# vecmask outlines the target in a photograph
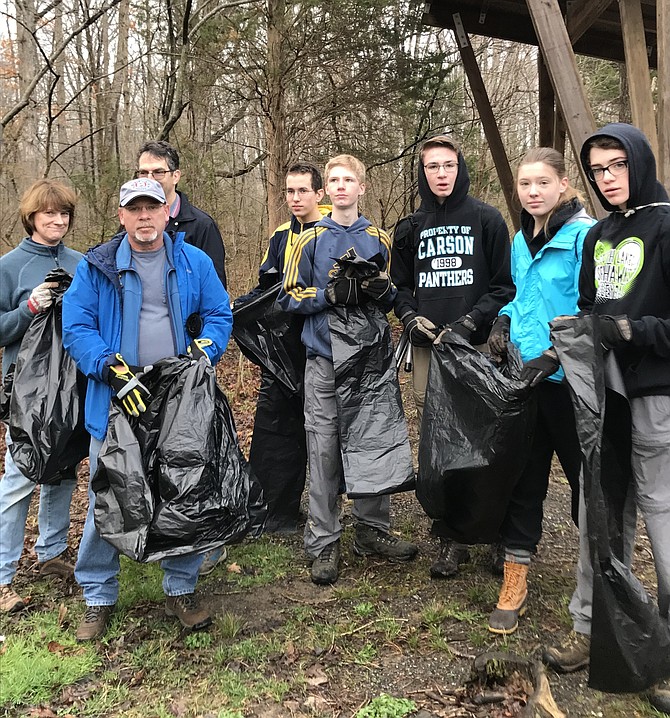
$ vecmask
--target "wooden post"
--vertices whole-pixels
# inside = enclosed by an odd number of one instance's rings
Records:
[[[577,156],[585,139],[595,131],[595,123],[576,64],[574,55],[562,16],[558,0],[526,0],[535,31],[552,83],[562,113],[573,150]],[[579,164],[584,185],[589,195],[594,215],[602,219],[606,214]]]
[[[498,127],[470,40],[464,28],[459,14],[453,15],[456,36],[462,61],[473,93],[480,117],[506,201],[507,205],[515,230],[519,230],[519,213],[520,209],[514,198],[514,179]]]
[[[658,154],[658,142],[654,112],[648,58],[646,50],[646,41],[640,0],[619,0],[620,15],[626,62],[626,71],[631,102],[631,107],[633,124],[640,128],[647,136],[656,155]],[[657,32],[657,36],[661,42],[662,35]],[[662,0],[658,0],[657,5],[664,4]]]
[[[666,188],[670,193],[670,2],[657,0],[657,68],[658,90],[658,158],[659,176]]]
[[[551,82],[541,51],[539,51],[537,60],[538,68],[539,132],[539,146],[546,147],[552,147],[554,139],[553,135],[555,111],[555,97]]]

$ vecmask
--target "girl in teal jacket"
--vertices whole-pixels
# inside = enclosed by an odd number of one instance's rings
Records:
[[[536,148],[528,152],[521,161],[517,171],[517,192],[522,206],[521,229],[514,237],[512,249],[512,275],[516,290],[515,298],[502,308],[489,336],[489,346],[494,356],[503,357],[509,340],[519,348],[524,362],[535,361],[550,347],[549,322],[559,315],[577,314],[578,284],[584,238],[595,221],[585,212],[579,193],[570,185],[562,155],[552,148]],[[572,490],[572,517],[577,522],[581,457],[571,401],[560,370],[537,385],[537,417],[530,457],[511,498],[501,530],[501,542],[505,550],[504,579],[497,606],[489,618],[489,631],[508,635],[516,630],[519,616],[525,612],[527,596],[526,578],[531,558],[541,537],[544,498],[547,492],[552,456],[556,451]]]

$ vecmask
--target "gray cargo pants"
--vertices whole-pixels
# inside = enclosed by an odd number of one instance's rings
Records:
[[[344,479],[339,433],[339,426],[335,390],[335,379],[332,361],[321,357],[306,360],[304,387],[305,399],[304,404],[310,475],[308,520],[305,528],[304,543],[306,553],[315,559],[325,547],[340,538],[342,531],[339,515],[339,495]],[[389,513],[390,507],[389,496],[357,499],[353,501],[353,515],[357,521],[388,532],[390,525]]]
[[[626,508],[624,519],[624,561],[628,567],[631,563],[634,543],[636,519],[636,509],[640,510],[645,523],[651,545],[657,575],[659,613],[670,622],[670,396],[648,396],[631,400],[632,426],[632,466],[635,485],[634,498]],[[592,609],[593,573],[586,529],[587,520],[582,490],[579,519],[580,533],[580,547],[577,568],[577,586],[569,606],[575,630],[580,633],[590,634]]]

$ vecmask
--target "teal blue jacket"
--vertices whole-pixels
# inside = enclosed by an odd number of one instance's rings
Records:
[[[549,335],[549,322],[559,315],[575,315],[578,311],[578,284],[584,240],[590,228],[595,222],[579,204],[579,209],[564,221],[558,229],[550,225],[550,239],[533,257],[522,229],[514,236],[511,255],[512,277],[516,290],[515,298],[501,309],[499,314],[510,316],[510,339],[518,347],[525,362],[534,359],[551,346]],[[559,369],[549,380],[559,382],[564,378],[563,370]],[[522,215],[522,227],[526,218]]]

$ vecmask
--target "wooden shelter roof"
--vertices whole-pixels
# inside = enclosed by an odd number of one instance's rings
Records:
[[[424,24],[454,30],[453,14],[459,13],[466,33],[535,45],[539,45],[526,0],[427,0],[423,17]],[[619,62],[625,62],[620,12],[617,0],[558,0],[573,48],[576,53]],[[656,0],[641,0],[642,12],[649,64],[652,68],[657,66],[656,14]]]

